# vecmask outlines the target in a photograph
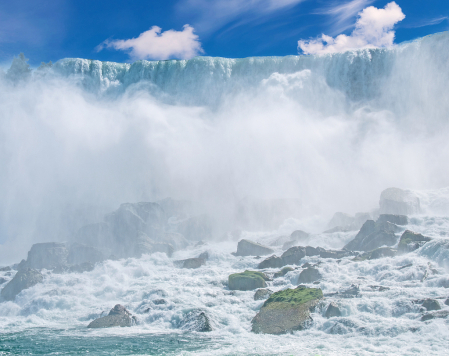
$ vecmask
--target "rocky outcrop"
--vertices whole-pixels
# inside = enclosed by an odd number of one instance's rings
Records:
[[[267,287],[265,282],[269,280],[267,276],[263,272],[249,271],[248,270],[242,273],[231,274],[228,278],[229,290],[236,290],[247,291]]]
[[[388,214],[409,215],[418,214],[421,212],[420,201],[418,197],[412,192],[408,190],[404,190],[397,188],[389,188],[384,190],[381,194],[379,203],[380,209],[380,214]]]
[[[422,234],[411,232],[413,231],[406,230],[402,235],[399,242],[398,247],[398,251],[402,253],[412,252],[413,251],[419,248],[427,242],[431,241],[431,238],[422,235]]]
[[[354,239],[347,244],[344,248],[345,250],[356,251],[371,251],[383,246],[391,246],[395,245],[397,241],[397,237],[394,233],[395,225],[388,222],[380,222],[378,223],[368,219],[362,227],[359,232]]]
[[[328,307],[326,311],[325,316],[327,318],[336,317],[340,317],[342,314],[340,309],[336,303],[335,302],[331,302]]]
[[[300,286],[295,289],[287,289],[279,292],[273,293],[270,297],[264,304],[259,312],[252,321],[252,331],[256,333],[281,334],[297,330],[302,330],[307,327],[311,320],[310,312],[323,297],[321,289],[308,288],[303,286]]]
[[[285,265],[294,265],[294,264],[298,265],[300,264],[300,260],[306,256],[306,247],[296,246],[289,249],[282,254],[281,257],[284,266]]]
[[[283,259],[274,255],[270,257],[269,257],[260,263],[257,268],[259,269],[272,268],[279,268],[283,266],[284,266]]]
[[[308,268],[302,271],[299,276],[298,280],[298,284],[306,283],[312,283],[321,279],[323,277],[317,269],[312,267],[308,267]]]
[[[254,295],[254,300],[265,300],[269,298],[273,293],[270,289],[266,289],[262,288],[257,290]]]
[[[94,320],[86,327],[91,328],[99,328],[118,327],[116,326],[125,327],[129,327],[135,325],[137,321],[136,317],[132,316],[132,315],[123,305],[118,304],[113,308],[112,308],[108,315]]]
[[[47,243],[38,243],[33,245],[28,253],[28,256],[26,262],[26,267],[34,269],[53,269],[57,267],[65,266],[67,265],[68,251],[65,244],[53,242]]]
[[[237,249],[236,256],[259,256],[271,254],[275,251],[268,247],[267,247],[255,242],[249,240],[243,239],[238,243]]]
[[[205,311],[199,309],[195,309],[187,313],[179,322],[178,327],[183,330],[193,331],[200,332],[209,332],[213,330],[210,320]]]
[[[6,300],[14,300],[17,295],[22,291],[31,287],[43,281],[43,275],[38,271],[31,269],[27,268],[17,272],[13,279],[2,289],[1,294],[2,298]]]

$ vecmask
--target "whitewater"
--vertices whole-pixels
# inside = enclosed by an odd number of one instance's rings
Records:
[[[444,355],[449,347],[448,319],[437,318],[424,322],[420,320],[423,310],[414,300],[434,298],[446,311],[449,288],[449,120],[449,33],[444,32],[386,49],[371,49],[319,56],[296,56],[235,59],[199,57],[190,60],[123,63],[103,62],[85,59],[63,59],[30,71],[24,66],[0,74],[0,267],[20,263],[35,242],[76,242],[83,226],[96,223],[123,203],[154,202],[168,197],[195,202],[194,210],[210,215],[216,223],[213,235],[201,244],[191,238],[189,247],[174,252],[171,258],[161,251],[138,258],[109,259],[95,265],[91,272],[58,274],[43,269],[44,281],[23,291],[12,301],[0,301],[0,355],[32,354],[199,355]],[[283,253],[281,239],[299,228],[311,234],[302,244],[338,250],[354,238],[359,230],[322,233],[335,212],[377,214],[380,192],[389,187],[408,189],[420,199],[422,211],[410,215],[398,236],[408,229],[433,239],[410,254],[355,262],[352,257],[327,259],[316,256],[302,258],[301,263],[319,263],[322,278],[319,285],[326,297],[312,314],[313,322],[308,329],[283,335],[254,334],[250,323],[265,301],[254,299],[254,291],[233,291],[228,288],[228,275],[256,268],[263,258],[233,256],[241,237],[272,247],[278,257]],[[139,321],[132,328],[86,329],[91,321],[106,314],[115,304],[123,304]],[[238,206],[247,201],[273,201],[290,206],[277,215],[256,214],[243,224]],[[179,321],[191,310],[204,310],[210,318],[213,331],[205,333],[179,328]],[[340,299],[341,318],[325,318],[328,303],[337,299],[331,294],[355,284],[360,286],[361,297]],[[272,292],[297,286],[301,267],[267,283]],[[198,256],[207,250],[210,259],[198,269],[181,269],[174,261]],[[0,272],[0,290],[14,277],[15,269]],[[266,269],[270,275],[279,269]]]

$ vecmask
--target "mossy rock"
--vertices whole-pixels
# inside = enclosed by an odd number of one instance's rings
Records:
[[[231,274],[228,278],[229,285],[229,289],[234,290],[248,291],[260,288],[265,288],[266,286],[265,280],[266,281],[270,280],[264,273],[255,271],[250,271],[246,271],[241,273]]]
[[[294,271],[294,268],[290,267],[285,267],[283,268],[279,271],[275,273],[273,277],[276,278],[282,277],[285,276],[288,272],[293,271]]]
[[[413,251],[417,249],[427,242],[428,242],[432,239],[421,234],[412,232],[413,231],[407,230],[401,235],[400,241],[398,245],[398,251],[404,253]]]
[[[267,299],[259,312],[252,321],[252,331],[256,333],[281,334],[297,330],[302,330],[306,328],[311,321],[310,312],[323,297],[321,289],[300,286],[295,289],[288,289],[274,293]]]

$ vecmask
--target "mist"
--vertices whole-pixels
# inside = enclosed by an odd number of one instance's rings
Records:
[[[381,190],[393,186],[418,190],[442,188],[449,185],[449,143],[447,139],[449,133],[447,87],[449,72],[447,66],[449,34],[442,33],[388,50],[364,50],[331,55],[237,60],[214,58],[197,58],[187,61],[137,62],[132,65],[69,59],[19,78],[3,75],[0,80],[0,257],[2,263],[19,261],[34,242],[66,241],[83,225],[101,220],[103,216],[125,202],[154,201],[168,197],[197,201],[204,210],[231,229],[237,203],[247,197],[262,199],[294,199],[301,202],[300,214],[291,217],[299,220],[317,216],[325,223],[337,210],[352,213],[377,208]]]

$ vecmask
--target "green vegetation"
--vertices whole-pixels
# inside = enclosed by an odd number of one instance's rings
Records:
[[[421,234],[412,232],[413,231],[406,230],[402,235],[400,241],[398,245],[398,250],[402,252],[406,252],[410,249],[408,245],[414,243],[423,243],[427,242],[431,240],[429,237],[426,237]],[[418,246],[414,247],[416,248],[412,248],[412,250],[417,248]]]
[[[323,298],[323,294],[321,289],[317,288],[309,288],[302,286],[300,286],[295,289],[288,289],[274,293],[270,297],[264,304],[263,308],[273,309],[286,308],[290,308],[301,305],[310,301]]]
[[[270,280],[264,273],[255,271],[246,271],[241,273],[231,274],[228,279],[229,283],[229,288],[232,290],[253,290],[257,288],[262,288],[266,287],[265,281]]]

